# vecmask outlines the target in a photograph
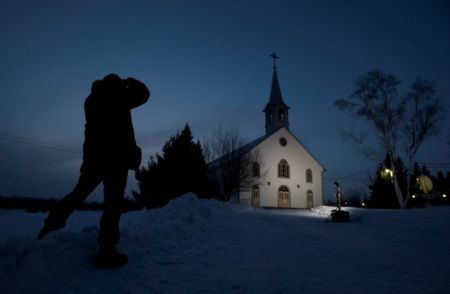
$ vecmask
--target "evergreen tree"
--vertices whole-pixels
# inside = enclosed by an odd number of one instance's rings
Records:
[[[134,197],[147,207],[159,207],[164,205],[170,200],[189,192],[195,193],[201,197],[205,197],[209,195],[214,185],[207,180],[206,171],[206,164],[201,146],[199,142],[194,142],[190,128],[187,123],[183,130],[170,138],[163,147],[162,154],[158,154],[151,156],[147,166],[136,172],[136,177],[139,186],[140,192],[134,192]]]
[[[435,193],[435,199],[436,204],[447,204],[450,190],[450,187],[447,182],[446,182],[449,177],[450,173],[447,173],[447,178],[445,177],[443,172],[440,169],[437,174],[436,179],[434,184],[435,188],[434,187]]]
[[[447,201],[448,201],[448,197],[450,197],[450,172],[447,172],[445,182],[444,195],[445,193],[447,197]]]
[[[392,181],[392,174],[393,166],[390,159],[389,155],[386,155],[385,159],[378,167],[375,179],[369,187],[371,191],[371,195],[370,206],[378,208],[400,208],[400,207],[394,188]],[[395,165],[394,167],[397,175],[397,179],[400,189],[404,192],[406,191],[406,187],[407,179],[406,170],[403,162],[400,157],[397,157],[395,161]]]
[[[443,172],[440,170],[439,170],[436,177],[435,188],[436,186],[436,190],[440,195],[438,196],[442,196],[442,194],[446,194],[446,188],[449,188],[447,187],[446,186],[446,179]]]
[[[421,174],[431,178],[432,177],[430,172],[426,166],[424,165],[423,164]]]
[[[445,186],[445,178],[443,172],[440,170],[439,170],[436,177],[436,187],[438,191],[442,191]]]
[[[412,177],[411,184],[411,195],[417,195],[420,193],[420,189],[418,184],[417,183],[416,179],[421,175],[422,175],[422,169],[416,161],[413,166],[413,169],[411,179]]]

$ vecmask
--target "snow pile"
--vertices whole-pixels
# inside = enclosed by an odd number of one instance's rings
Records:
[[[202,232],[206,232],[212,228],[220,212],[227,211],[228,207],[215,201],[200,201],[195,194],[188,194],[170,202],[163,208],[147,211],[142,218],[138,220],[133,229],[138,232],[147,231],[151,228],[153,234],[157,234],[160,239],[170,238],[175,234],[177,238],[185,239],[195,234]]]
[[[328,206],[319,206],[321,207],[312,208],[311,211],[316,214],[320,216],[328,216],[330,215],[332,210],[336,208]]]
[[[332,207],[321,207],[311,210],[269,210],[249,208],[210,200],[200,200],[190,193],[159,209],[127,213],[122,218],[122,238],[120,246],[130,257],[128,266],[112,270],[100,271],[92,267],[89,258],[96,250],[97,223],[101,214],[94,212],[76,212],[64,230],[51,235],[43,241],[35,241],[35,235],[46,215],[32,214],[16,211],[0,211],[0,221],[3,225],[0,229],[0,293],[9,293],[332,293],[445,293],[448,289],[450,230],[449,207],[402,211],[350,209],[351,216],[357,216],[351,223],[341,224],[326,222]]]

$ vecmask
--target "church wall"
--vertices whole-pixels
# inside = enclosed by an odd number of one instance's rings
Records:
[[[259,151],[262,157],[261,174],[265,176],[261,181],[260,190],[260,206],[269,207],[278,207],[278,190],[282,185],[288,187],[290,194],[290,207],[295,208],[307,208],[307,191],[311,190],[313,193],[314,206],[322,205],[322,175],[323,169],[317,162],[291,134],[284,127],[276,132],[256,147]],[[283,158],[289,163],[290,174],[290,178],[278,178],[278,164]],[[251,205],[251,191],[241,193],[242,204],[247,203]],[[313,183],[306,183],[306,172],[307,168],[311,170],[313,174]],[[280,138],[285,138],[287,142],[286,147],[280,144]]]

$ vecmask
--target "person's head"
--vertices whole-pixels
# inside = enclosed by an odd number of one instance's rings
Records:
[[[107,75],[102,80],[106,83],[112,84],[116,84],[121,83],[122,80],[117,74],[111,73]]]
[[[97,80],[92,83],[91,90],[92,93],[103,95],[108,95],[113,94],[118,92],[122,84],[122,80],[117,74],[111,73],[107,75],[101,80]]]
[[[122,79],[116,74],[110,73],[103,78],[103,82],[104,86],[105,87],[107,92],[113,94],[118,92],[122,86]]]

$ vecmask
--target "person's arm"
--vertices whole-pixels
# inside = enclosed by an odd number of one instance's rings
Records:
[[[127,103],[130,109],[136,108],[137,107],[147,102],[150,96],[150,92],[148,88],[147,88],[145,84],[133,78],[128,78],[123,80],[125,84],[125,87]]]

